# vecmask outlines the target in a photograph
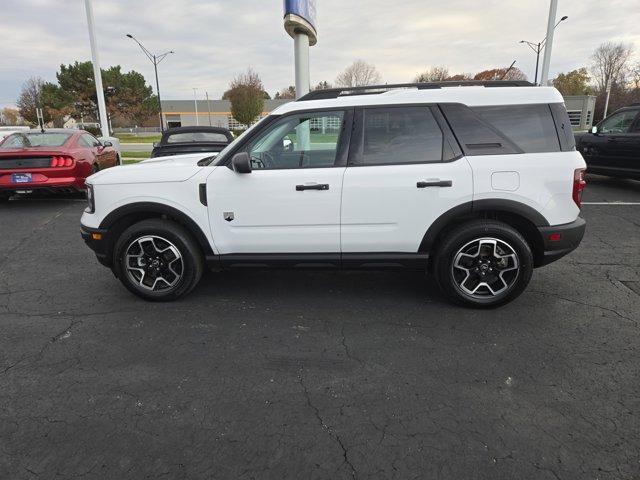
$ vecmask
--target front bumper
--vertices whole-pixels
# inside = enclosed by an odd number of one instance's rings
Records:
[[[89,248],[94,251],[99,262],[105,266],[111,268],[112,262],[108,250],[108,237],[107,239],[108,231],[105,229],[101,229],[91,228],[81,224],[81,236]]]
[[[586,221],[579,216],[575,221],[567,224],[545,227],[537,227],[542,238],[543,249],[543,253],[542,257],[538,259],[536,267],[544,266],[561,258],[576,249],[579,245],[584,235],[586,227]]]

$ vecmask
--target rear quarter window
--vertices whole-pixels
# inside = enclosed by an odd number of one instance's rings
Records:
[[[560,144],[553,117],[549,105],[545,104],[529,105],[487,106],[472,108],[481,118],[499,131],[510,140],[525,153],[560,152]]]

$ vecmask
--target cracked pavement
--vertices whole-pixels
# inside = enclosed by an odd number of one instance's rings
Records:
[[[465,310],[445,303],[432,281],[417,273],[244,271],[208,273],[191,296],[171,304],[148,304],[130,295],[81,242],[78,221],[85,202],[75,198],[16,199],[0,209],[0,479],[44,478],[333,479],[441,478],[446,479],[638,479],[640,468],[640,206],[586,205],[583,211],[589,226],[580,249],[561,261],[536,271],[528,290],[513,303],[495,311]],[[584,200],[640,202],[640,182],[592,177]]]

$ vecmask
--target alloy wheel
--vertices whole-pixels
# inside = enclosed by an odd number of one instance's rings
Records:
[[[451,273],[457,288],[466,295],[475,299],[489,299],[505,293],[515,284],[519,274],[520,266],[519,258],[514,248],[505,241],[495,238],[478,238],[464,245],[454,256]]]
[[[125,252],[125,266],[127,275],[134,283],[147,290],[158,292],[166,291],[175,287],[183,276],[184,268],[183,258],[177,247],[167,239],[153,235],[145,235],[131,242]]]

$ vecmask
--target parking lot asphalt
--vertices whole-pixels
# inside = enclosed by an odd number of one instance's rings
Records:
[[[589,225],[581,247],[563,260],[535,271],[529,288],[517,301],[494,311],[469,310],[446,304],[430,279],[414,273],[355,272],[245,271],[208,273],[189,297],[171,304],[148,304],[129,294],[81,242],[78,221],[85,202],[78,198],[18,198],[0,207],[0,479],[54,478],[323,479],[466,479],[638,479],[640,472],[640,204],[640,182],[592,177],[586,193],[583,214]]]

